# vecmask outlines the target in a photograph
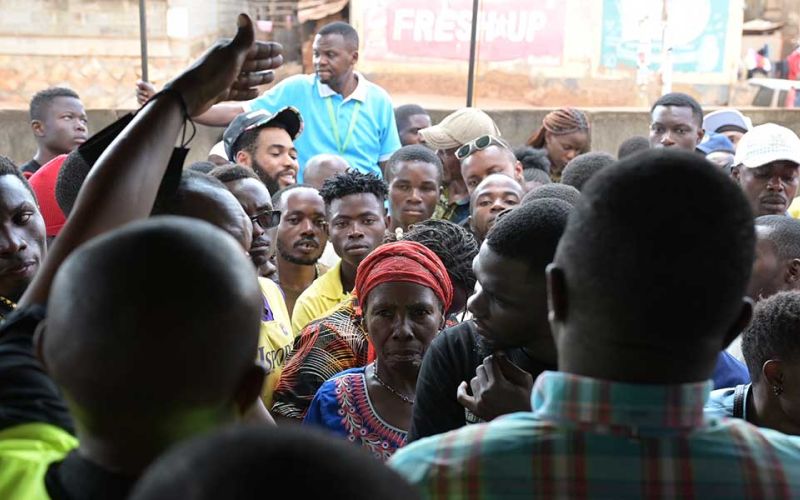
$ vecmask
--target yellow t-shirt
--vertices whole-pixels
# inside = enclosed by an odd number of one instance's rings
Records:
[[[800,219],[800,196],[795,197],[789,207],[788,212],[792,218],[796,219]]]
[[[349,299],[352,294],[344,292],[341,280],[341,260],[324,274],[316,279],[298,298],[293,309],[291,323],[293,332],[296,337],[307,324],[317,319],[328,315],[335,308],[344,301]]]
[[[49,499],[46,489],[44,479],[50,464],[64,459],[68,453],[78,445],[76,438],[65,431],[53,425],[41,423],[30,423],[16,426],[0,431],[0,499],[23,499],[28,500]]]
[[[258,359],[265,364],[268,372],[262,392],[262,400],[267,408],[271,408],[273,391],[278,382],[284,365],[292,349],[294,337],[292,334],[290,318],[280,289],[274,282],[266,278],[259,278],[262,294],[272,312],[272,318],[266,318],[266,310],[262,319],[258,345]]]

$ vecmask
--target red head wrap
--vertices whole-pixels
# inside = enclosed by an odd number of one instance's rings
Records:
[[[430,288],[436,295],[442,303],[444,313],[450,307],[453,296],[453,289],[445,266],[436,254],[426,247],[416,242],[408,241],[397,241],[380,246],[365,258],[358,267],[354,289],[359,302],[363,305],[372,289],[383,283],[390,282],[405,282],[418,284]]]

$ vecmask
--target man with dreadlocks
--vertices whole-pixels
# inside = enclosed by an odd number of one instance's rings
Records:
[[[545,149],[551,164],[550,172],[551,178],[555,181],[559,181],[562,172],[567,163],[575,157],[589,151],[591,142],[590,129],[587,117],[582,111],[572,108],[562,108],[551,112],[546,115],[539,130],[528,139],[527,145],[539,149]]]
[[[355,298],[343,304],[331,314],[307,325],[295,341],[294,348],[285,366],[273,397],[272,413],[277,419],[289,419],[302,420],[316,392],[325,381],[344,370],[364,366],[368,363],[368,344]],[[450,308],[446,311],[451,319],[465,309],[467,297],[471,294],[475,284],[472,262],[478,251],[478,246],[472,235],[465,228],[447,221],[430,219],[416,224],[405,234],[403,241],[416,241],[434,252],[445,265],[453,287],[453,298]]]

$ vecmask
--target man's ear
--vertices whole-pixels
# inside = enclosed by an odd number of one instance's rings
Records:
[[[701,126],[698,130],[698,135],[696,141],[696,145],[699,145],[702,141],[705,135],[705,131]]]
[[[250,410],[257,398],[261,396],[262,388],[267,375],[267,371],[264,365],[259,363],[255,363],[248,368],[241,380],[234,396],[234,401],[237,406],[238,413],[243,416]]]
[[[39,120],[31,120],[31,126],[33,133],[36,137],[43,137],[45,134],[45,130],[44,123]]]
[[[768,386],[768,394],[774,394],[773,389],[774,387],[778,387],[782,388],[784,377],[782,369],[782,365],[780,360],[767,360],[762,367],[762,376],[767,382]]]
[[[352,63],[354,65],[358,62],[359,58],[359,52],[360,51],[356,50],[351,53]]]
[[[549,315],[549,319],[551,323],[562,323],[567,319],[568,306],[568,300],[566,290],[566,282],[563,269],[559,268],[554,262],[547,266],[546,271],[547,288]]]
[[[784,280],[786,284],[788,284],[790,289],[795,289],[800,288],[800,259],[794,258],[788,263]]]
[[[740,180],[740,166],[732,166],[731,169],[731,177],[738,183]]]
[[[236,153],[235,158],[235,162],[240,165],[252,168],[252,158],[249,152],[241,150]]]
[[[752,318],[753,310],[753,302],[751,298],[743,296],[741,309],[737,318],[723,339],[723,343],[720,347],[720,351],[725,350],[741,333],[749,324]]]
[[[523,166],[521,162],[520,161],[516,161],[515,168],[515,178],[524,188],[525,180],[524,182]]]

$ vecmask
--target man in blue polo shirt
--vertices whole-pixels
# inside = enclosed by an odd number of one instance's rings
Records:
[[[344,157],[350,165],[362,172],[382,175],[381,164],[401,147],[395,121],[392,103],[386,91],[369,81],[353,69],[358,59],[358,34],[351,25],[341,22],[335,22],[322,27],[313,41],[313,59],[315,74],[291,76],[254,100],[240,104],[215,105],[208,111],[194,118],[199,123],[225,127],[239,114],[245,111],[263,109],[273,113],[284,106],[293,106],[299,110],[305,124],[303,132],[295,142],[300,168],[297,182],[303,182],[303,171],[306,161],[313,156],[322,153],[333,153]]]

